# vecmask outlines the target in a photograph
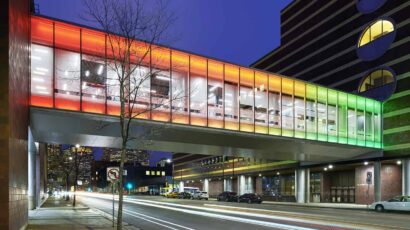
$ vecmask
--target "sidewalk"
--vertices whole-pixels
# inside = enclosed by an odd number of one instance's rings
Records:
[[[54,229],[63,230],[73,229],[88,230],[92,229],[105,230],[110,230],[114,229],[112,226],[112,220],[108,218],[108,215],[96,210],[91,209],[79,203],[76,207],[72,207],[72,200],[66,202],[63,198],[49,197],[42,207],[35,210],[29,211],[29,226],[25,229],[32,230],[56,230]],[[123,229],[130,230],[136,230],[137,228],[123,222]]]

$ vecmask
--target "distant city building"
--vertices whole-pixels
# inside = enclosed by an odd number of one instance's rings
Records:
[[[145,166],[149,166],[149,154],[147,151],[137,150],[127,150],[126,155],[126,163],[131,163],[140,165]],[[108,148],[104,148],[103,150],[103,154],[101,159],[102,161],[111,162],[120,162],[121,156],[121,151],[118,149]]]

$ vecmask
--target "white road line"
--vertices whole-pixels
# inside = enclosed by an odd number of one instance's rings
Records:
[[[126,210],[125,208],[124,213],[127,213],[128,215],[132,215],[128,213],[131,213],[137,215],[142,216],[149,219],[153,219],[153,220],[165,223],[171,225],[181,228],[189,230],[195,230],[195,229],[187,227],[177,224],[167,221],[163,220],[150,216],[137,212],[129,210]]]
[[[153,223],[164,227],[170,229],[175,230],[179,230],[176,228],[174,228],[161,223],[156,222],[149,219],[145,218],[135,215],[129,213],[125,211],[124,210],[124,214],[125,214],[141,219],[145,220],[145,221]]]

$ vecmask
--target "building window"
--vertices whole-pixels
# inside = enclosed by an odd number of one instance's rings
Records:
[[[373,23],[365,29],[360,38],[358,46],[359,47],[363,46],[386,35],[394,31],[395,30],[394,26],[392,22],[386,19],[380,19]]]
[[[161,175],[164,176],[166,175],[164,170],[163,172],[162,170]]]
[[[394,81],[394,76],[392,72],[388,70],[383,69],[379,69],[372,72],[365,77],[362,82],[359,88],[359,92],[361,93],[375,88],[381,87],[388,84],[392,84]]]
[[[161,176],[161,172],[159,171],[157,171],[156,174],[157,176]]]
[[[146,175],[149,176],[150,175],[150,171],[146,171]]]
[[[155,171],[151,171],[151,175],[154,176],[155,176]]]

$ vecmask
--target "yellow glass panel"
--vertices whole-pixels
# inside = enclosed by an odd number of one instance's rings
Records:
[[[362,46],[383,36],[389,33],[394,31],[394,26],[391,21],[385,20],[379,20],[374,23],[368,27],[362,35],[358,47]]]

